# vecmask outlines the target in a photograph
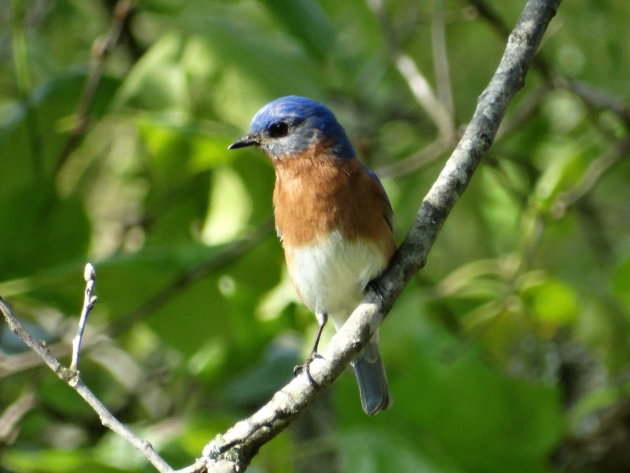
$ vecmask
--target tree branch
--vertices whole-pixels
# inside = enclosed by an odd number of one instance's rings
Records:
[[[95,336],[87,338],[81,345],[86,348],[91,348],[109,338],[115,337],[143,319],[150,316],[153,312],[163,306],[191,285],[201,280],[205,277],[241,257],[273,231],[273,223],[271,218],[253,229],[242,238],[227,245],[215,255],[181,272],[136,307],[114,318],[113,322],[99,330]],[[41,365],[42,359],[34,352],[26,352],[10,355],[0,355],[0,378]],[[72,352],[72,347],[64,340],[47,346],[48,350],[56,359]]]
[[[91,390],[87,387],[81,379],[78,372],[64,367],[49,351],[44,342],[39,342],[31,336],[15,317],[7,303],[0,296],[0,310],[12,332],[18,337],[41,358],[56,375],[78,393],[99,417],[102,425],[108,428],[139,450],[160,473],[172,473],[172,468],[159,456],[150,443],[139,438],[117,419],[113,415]]]
[[[94,291],[96,282],[96,274],[93,266],[89,263],[87,263],[84,270],[84,279],[86,283],[84,294],[84,300],[77,331],[72,343],[72,355],[70,367],[71,370],[77,371],[84,331],[90,311],[91,311],[97,299],[94,295]]]

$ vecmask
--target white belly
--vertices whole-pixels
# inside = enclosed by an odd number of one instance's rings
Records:
[[[348,242],[342,238],[340,232],[333,232],[327,239],[316,245],[303,246],[298,249],[291,249],[287,257],[291,277],[305,304],[314,312],[327,313],[338,328],[345,320],[361,299],[365,286],[384,269],[387,263],[377,246],[361,240]]]

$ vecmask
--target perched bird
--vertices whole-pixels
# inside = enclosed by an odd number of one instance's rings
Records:
[[[321,334],[329,316],[338,330],[360,301],[367,284],[385,269],[395,250],[392,228],[392,209],[386,194],[376,175],[356,158],[354,149],[342,127],[328,107],[305,97],[287,96],[270,102],[257,112],[253,118],[247,135],[231,145],[229,149],[256,146],[263,150],[272,162],[276,176],[273,198],[276,229],[283,245],[290,278],[301,300],[316,316],[319,326],[315,341],[306,368],[316,354]],[[380,353],[377,332],[352,364],[359,388],[363,410],[370,416],[386,408],[390,402],[386,375]]]

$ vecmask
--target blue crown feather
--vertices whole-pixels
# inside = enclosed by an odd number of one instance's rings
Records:
[[[335,156],[346,159],[354,157],[355,152],[343,128],[338,122],[330,109],[314,100],[299,96],[287,96],[272,101],[259,110],[253,118],[250,126],[249,135],[256,135],[268,133],[272,126],[280,122],[286,123],[292,130],[286,137],[284,142],[272,148],[278,152],[282,151],[291,153],[303,151],[307,149],[318,141],[323,139],[330,142],[330,148]]]

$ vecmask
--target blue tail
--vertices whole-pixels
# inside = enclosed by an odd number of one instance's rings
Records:
[[[377,341],[371,341],[363,350],[361,353],[352,363],[360,394],[362,407],[365,413],[369,415],[374,415],[391,405],[387,383],[387,379],[379,348]]]

